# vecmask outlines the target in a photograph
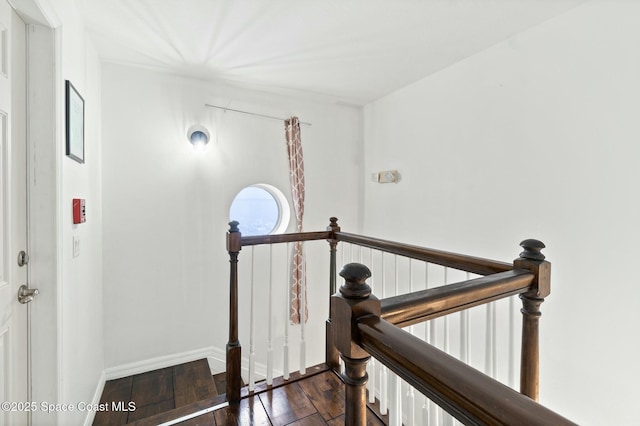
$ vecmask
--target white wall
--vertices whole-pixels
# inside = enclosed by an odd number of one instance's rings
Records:
[[[621,1],[592,1],[365,107],[365,177],[364,232],[370,234],[403,239],[424,245],[509,261],[517,256],[521,239],[536,237],[547,243],[546,255],[553,264],[552,293],[542,307],[541,402],[581,424],[633,424],[636,420],[632,407],[640,396],[633,380],[640,376],[640,348],[636,301],[640,295],[637,272],[640,202],[638,196],[640,123],[637,118],[640,107],[640,27],[637,23],[640,4]],[[397,185],[381,185],[369,181],[371,171],[398,168],[403,178]]]
[[[58,258],[58,288],[56,296],[58,311],[58,403],[91,402],[104,369],[103,344],[102,274],[102,253],[101,114],[101,75],[99,59],[95,50],[85,32],[84,25],[75,8],[75,2],[68,0],[56,0],[51,3],[59,25],[56,29],[56,47],[59,61],[57,81],[58,117],[57,123],[58,141],[56,164],[58,193],[57,202],[57,234],[59,251]],[[70,80],[85,100],[85,164],[80,164],[65,156],[64,141],[64,80]],[[87,205],[87,223],[78,225],[72,225],[72,198],[85,198]],[[82,424],[88,413],[77,411],[57,413],[56,424]],[[80,237],[80,253],[78,257],[72,257],[72,236]],[[56,413],[52,413],[43,423],[51,424]]]
[[[103,64],[103,165],[105,359],[107,367],[114,371],[120,367],[213,347],[223,350],[228,338],[228,258],[225,243],[230,202],[243,187],[256,183],[267,183],[278,187],[291,199],[283,122],[207,108],[205,102],[280,117],[295,115],[313,124],[302,128],[307,183],[305,221],[305,230],[324,230],[330,216],[338,216],[344,228],[357,229],[361,193],[357,184],[361,175],[361,112],[354,108],[283,97],[111,64]],[[188,127],[198,122],[211,130],[212,140],[204,153],[195,152],[185,137]],[[321,288],[323,299],[328,300],[326,288]],[[324,260],[328,261],[328,248]]]

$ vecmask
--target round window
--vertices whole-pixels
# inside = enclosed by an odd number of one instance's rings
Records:
[[[288,202],[282,192],[270,185],[264,184],[256,184],[243,189],[237,194],[232,203],[230,209],[230,219],[239,222],[239,229],[243,236],[264,235],[269,234],[282,233],[287,228],[290,218]]]

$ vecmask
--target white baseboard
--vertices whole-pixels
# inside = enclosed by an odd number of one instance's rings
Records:
[[[211,371],[212,375],[227,371],[226,370],[226,354],[225,350],[218,348],[212,348],[212,352],[207,358]]]
[[[97,386],[92,399],[91,404],[93,406],[97,406],[99,403],[105,386],[106,380],[105,372],[103,371],[100,376],[98,382]],[[87,410],[87,415],[84,422],[84,426],[91,426],[93,423],[96,414],[96,410]]]
[[[210,368],[213,374],[225,371],[225,351],[215,347],[209,347],[150,359],[135,362],[105,369],[104,374],[107,380],[111,380],[151,371],[204,358],[208,360]]]

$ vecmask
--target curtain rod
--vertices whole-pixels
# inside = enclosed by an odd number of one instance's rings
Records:
[[[205,104],[206,107],[210,107],[224,110],[226,113],[226,111],[230,111],[240,113],[272,119],[283,121],[287,120],[282,118],[256,113],[240,110],[225,107],[209,104]],[[302,124],[310,126],[312,125],[312,123],[299,121],[301,125]]]

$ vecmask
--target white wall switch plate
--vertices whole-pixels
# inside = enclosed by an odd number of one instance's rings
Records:
[[[382,171],[378,173],[379,179],[378,177],[378,182],[383,183],[397,183],[398,181],[398,171],[396,170],[389,170],[387,171]]]
[[[80,239],[78,235],[74,235],[73,238],[73,258],[75,258],[79,256],[80,252]]]

